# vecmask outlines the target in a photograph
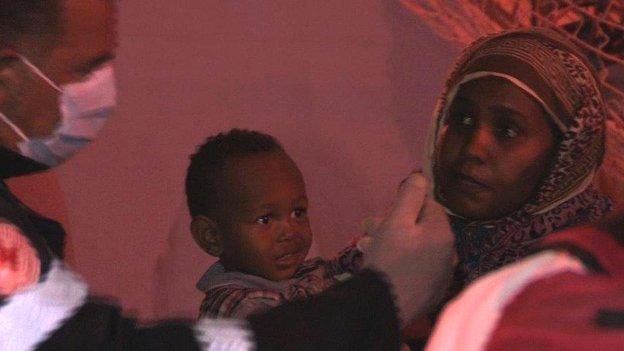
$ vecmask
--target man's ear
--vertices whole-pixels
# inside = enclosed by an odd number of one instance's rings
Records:
[[[0,48],[0,106],[2,106],[7,100],[11,94],[11,91],[15,91],[19,83],[19,75],[16,69],[17,65],[16,64],[19,60],[19,56],[15,50],[7,48]]]
[[[193,218],[190,228],[195,241],[201,248],[212,256],[219,257],[223,251],[223,243],[222,236],[219,230],[218,225],[215,221],[204,215],[198,215]]]

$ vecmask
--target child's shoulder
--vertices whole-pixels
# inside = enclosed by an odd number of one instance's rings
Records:
[[[328,262],[324,259],[320,257],[315,257],[306,260],[300,264],[296,271],[295,276],[301,276],[309,273],[314,271],[323,266]]]
[[[246,311],[250,309],[250,306],[255,306],[254,309],[275,307],[283,302],[283,297],[279,292],[275,291],[246,287],[234,284],[220,286],[210,289],[206,292],[200,308],[200,315],[204,316],[219,317],[240,317],[241,311]]]
[[[344,274],[345,273],[356,273],[360,270],[363,263],[363,251],[355,244],[351,244],[345,248],[335,257],[329,260],[318,257],[307,260],[300,265],[295,275],[297,277],[301,277],[310,274],[319,274],[324,277],[330,277]]]
[[[212,299],[228,299],[241,300],[247,298],[253,299],[258,298],[276,300],[280,300],[281,296],[280,292],[270,290],[251,287],[246,287],[234,284],[229,285],[225,285],[213,288],[205,292],[205,300],[209,298]]]

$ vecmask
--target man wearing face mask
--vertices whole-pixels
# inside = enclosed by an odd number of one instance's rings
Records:
[[[107,62],[103,62],[100,67],[93,67],[81,81],[68,83],[61,86],[53,81],[27,58],[17,53],[18,60],[31,71],[30,73],[41,79],[59,96],[59,110],[61,114],[51,134],[43,137],[28,137],[21,128],[4,114],[0,112],[0,119],[10,127],[21,140],[16,144],[20,154],[47,167],[57,166],[95,138],[97,134],[112,111],[115,104],[115,90],[112,65]]]
[[[397,317],[409,318],[422,313],[450,270],[452,246],[452,236],[439,207],[429,201],[425,206],[426,183],[420,175],[412,175],[403,185],[394,209],[386,220],[371,230],[374,244],[365,257],[367,269],[362,273],[308,301],[289,304],[246,321],[204,320],[195,325],[185,322],[162,322],[143,329],[124,316],[118,306],[89,297],[87,285],[62,263],[64,232],[59,224],[36,213],[23,204],[0,181],[0,350],[167,350],[336,349],[396,349],[398,345]],[[95,138],[116,103],[112,63],[115,48],[114,15],[116,6],[113,0],[0,0],[0,177],[4,179],[45,170],[62,163]],[[425,214],[436,212],[438,216],[420,214],[419,224],[415,220],[426,206]]]

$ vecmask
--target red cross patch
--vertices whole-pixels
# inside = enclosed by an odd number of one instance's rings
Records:
[[[4,296],[9,295],[38,281],[40,274],[40,261],[35,250],[30,244],[26,237],[22,234],[21,230],[12,224],[0,222],[0,295]]]

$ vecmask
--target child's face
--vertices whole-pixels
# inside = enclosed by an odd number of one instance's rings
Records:
[[[236,270],[277,281],[291,278],[300,264],[304,261],[311,244],[312,235],[307,214],[308,201],[302,176],[294,162],[284,152],[266,152],[237,158],[228,163],[221,177],[223,205],[219,211],[219,229],[223,234],[223,252],[220,256],[221,261],[227,269]]]

